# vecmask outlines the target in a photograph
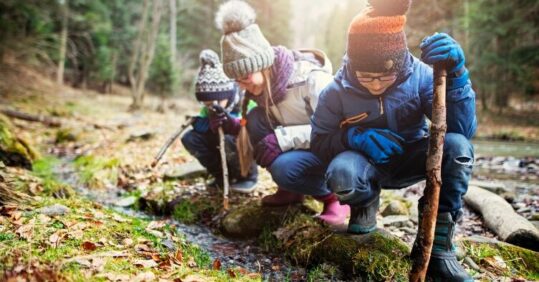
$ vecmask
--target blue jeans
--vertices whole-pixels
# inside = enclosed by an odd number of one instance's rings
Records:
[[[331,161],[326,174],[326,178],[329,189],[336,193],[342,203],[360,207],[368,205],[379,194],[382,187],[388,189],[398,189],[407,187],[425,179],[428,137],[416,142],[405,145],[403,155],[394,157],[388,164],[376,165],[361,153],[354,151],[346,151],[338,155]],[[446,133],[442,163],[442,183],[438,212],[457,212],[462,206],[462,196],[467,192],[469,180],[471,176],[474,159],[473,147],[468,139],[458,133]]]
[[[218,148],[219,144],[219,140],[218,135],[210,131],[202,133],[193,130],[189,130],[181,139],[184,146],[190,154],[194,156],[208,171],[208,173],[218,179],[222,179],[222,170],[220,152]],[[230,179],[243,180],[251,180],[256,181],[258,174],[257,167],[255,163],[252,164],[248,175],[244,179],[241,175],[239,160],[236,147],[236,138],[231,135],[225,135],[225,148],[227,161],[227,165]]]
[[[279,155],[268,169],[274,181],[281,189],[296,193],[314,196],[324,196],[331,193],[325,184],[324,175],[326,168],[320,160],[311,152],[304,150],[292,150]]]
[[[324,178],[326,167],[314,154],[307,150],[291,150],[283,153],[277,157],[268,169],[275,183],[282,189],[291,192],[314,196],[324,196],[331,193],[326,186]],[[274,133],[274,127],[280,124],[267,113],[263,107],[256,107],[250,111],[247,117],[247,127],[251,143],[255,147],[266,135]]]

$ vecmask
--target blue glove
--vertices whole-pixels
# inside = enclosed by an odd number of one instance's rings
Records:
[[[210,126],[209,119],[205,117],[195,117],[194,121],[192,125],[194,130],[199,133],[204,133],[208,132]]]
[[[449,73],[452,74],[459,72],[464,67],[465,61],[464,53],[460,45],[451,37],[445,33],[435,33],[434,35],[424,38],[419,47],[422,51],[421,58],[425,63],[432,65],[436,63],[446,61]]]
[[[400,155],[404,152],[402,146],[405,140],[400,136],[393,132],[387,129],[364,129],[360,127],[352,127],[348,129],[347,135],[349,147],[365,154],[376,164],[384,164],[389,162],[391,157],[395,155]]]

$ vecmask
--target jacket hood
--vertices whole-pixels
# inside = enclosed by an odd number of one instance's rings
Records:
[[[371,94],[368,89],[361,85],[356,78],[355,73],[352,69],[348,56],[345,54],[343,58],[343,62],[341,68],[337,72],[335,76],[335,80],[341,83],[341,84],[347,91],[351,93],[369,98],[370,97],[378,97]],[[407,52],[403,66],[401,70],[398,75],[397,79],[394,84],[385,91],[382,96],[390,92],[395,87],[396,87],[406,80],[413,73],[414,58],[411,53]]]

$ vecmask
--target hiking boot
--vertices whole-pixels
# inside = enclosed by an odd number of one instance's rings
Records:
[[[233,182],[230,186],[230,190],[242,193],[249,193],[253,192],[256,188],[257,180],[243,179],[243,180],[239,180],[234,183]]]
[[[380,200],[378,194],[372,202],[365,206],[351,206],[351,214],[348,226],[347,233],[358,234],[366,234],[371,232],[375,230],[377,225],[376,216],[379,206]]]
[[[453,239],[456,226],[456,222],[450,212],[438,213],[435,229],[435,235],[430,260],[428,266],[426,278],[435,281],[446,281],[463,282],[474,281],[460,264],[457,259],[456,254],[456,248],[453,243]],[[420,251],[417,245],[417,237],[412,250],[412,257],[416,252]],[[419,218],[421,225],[421,212]]]
[[[278,188],[277,192],[274,194],[266,196],[262,198],[262,206],[274,207],[292,205],[302,203],[304,199],[304,195],[291,192]]]
[[[350,206],[346,205],[341,205],[337,198],[335,194],[332,193],[325,196],[319,196],[313,197],[317,200],[323,202],[324,206],[323,210],[321,214],[316,216],[325,222],[330,225],[336,225],[343,224],[348,216],[350,215]]]

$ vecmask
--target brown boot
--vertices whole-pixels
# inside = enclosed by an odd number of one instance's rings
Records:
[[[266,196],[262,198],[262,206],[274,207],[283,206],[293,205],[295,204],[302,203],[304,199],[304,195],[291,192],[278,188],[277,192],[274,194]]]

